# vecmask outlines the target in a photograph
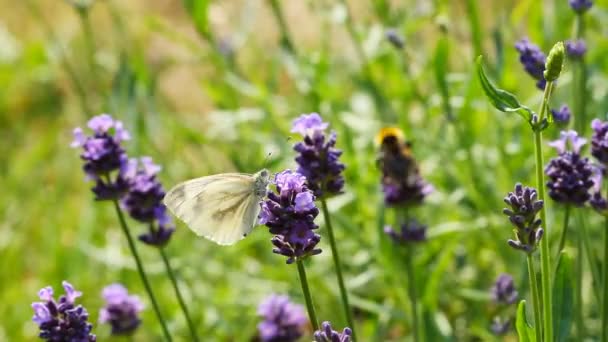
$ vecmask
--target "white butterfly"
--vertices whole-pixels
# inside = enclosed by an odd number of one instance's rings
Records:
[[[221,245],[231,245],[246,236],[255,226],[260,209],[259,203],[266,194],[269,182],[270,174],[268,170],[264,169],[254,174],[226,173],[198,178],[186,181],[175,186],[165,195],[163,202],[172,213],[187,224],[190,229],[198,235],[204,237]]]

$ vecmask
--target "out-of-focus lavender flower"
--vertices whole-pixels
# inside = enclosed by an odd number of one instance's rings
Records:
[[[138,237],[144,243],[155,246],[164,246],[169,240],[174,230],[170,217],[167,215],[166,208],[162,202],[165,193],[162,185],[156,177],[157,173],[161,170],[161,167],[153,163],[152,159],[148,157],[142,157],[139,161],[136,159],[130,159],[126,165],[123,172],[123,176],[128,185],[128,191],[123,197],[121,201],[122,206],[129,214],[133,218],[138,221],[150,224],[149,232]]]
[[[34,311],[33,321],[39,325],[40,330],[39,337],[44,340],[51,341],[87,342],[96,341],[96,336],[91,334],[92,328],[92,324],[88,322],[88,314],[85,308],[80,305],[75,305],[75,299],[81,296],[81,292],[75,290],[71,284],[66,281],[62,282],[65,294],[59,297],[58,301],[55,301],[52,287],[48,286],[39,291],[39,297],[43,302],[35,302],[31,305]]]
[[[578,39],[580,40],[569,40],[565,41],[565,46],[566,54],[572,59],[579,59],[583,58],[587,50],[587,46],[584,40],[582,39]]]
[[[332,329],[330,322],[324,321],[322,325],[321,329],[315,332],[314,335],[315,342],[350,342],[352,339],[352,330],[347,327],[343,329],[342,334]]]
[[[499,317],[495,317],[490,327],[490,328],[494,334],[500,336],[505,334],[511,329],[512,325],[512,320],[510,319],[504,320]]]
[[[593,171],[592,166],[587,158],[583,158],[580,154],[580,150],[587,140],[579,137],[575,131],[569,131],[561,131],[561,139],[551,142],[549,145],[555,148],[558,152],[558,157],[551,159],[545,170],[545,172],[549,179],[547,183],[548,191],[551,198],[557,202],[565,204],[573,205],[578,207],[583,206],[590,197],[589,190],[594,185],[592,178]],[[571,150],[568,150],[568,142],[570,142]]]
[[[553,109],[552,108],[551,113],[556,123],[560,124],[561,125],[567,125],[569,122],[571,118],[571,111],[569,107],[565,104],[558,109]]]
[[[95,194],[97,200],[110,200],[119,198],[126,190],[128,186],[121,173],[125,166],[127,161],[127,157],[125,152],[121,145],[122,141],[130,139],[130,135],[124,128],[122,122],[115,120],[108,114],[101,114],[90,119],[87,125],[94,133],[90,136],[86,136],[80,126],[73,130],[74,139],[71,145],[74,148],[82,148],[83,151],[80,156],[84,163],[83,168],[88,178],[94,180],[96,183],[92,190]]]
[[[593,0],[569,0],[569,3],[572,9],[576,12],[580,14],[584,13],[586,11],[591,8],[593,4]]]
[[[301,134],[305,140],[294,145],[294,150],[300,154],[295,159],[298,165],[297,172],[306,177],[309,189],[312,190],[316,197],[325,197],[341,193],[344,185],[344,180],[342,172],[346,167],[338,160],[342,152],[335,148],[336,140],[336,133],[332,132],[327,136],[325,130],[329,127],[328,123],[323,122],[321,117],[316,113],[304,114],[294,120],[291,132]]]
[[[391,29],[386,30],[385,34],[386,40],[392,44],[396,49],[402,49],[404,46],[404,41],[402,37],[397,31],[397,30],[391,28]]]
[[[401,230],[398,232],[389,226],[385,226],[384,230],[386,234],[390,236],[395,242],[403,244],[421,242],[426,241],[426,233],[427,227],[412,219],[405,223],[401,225]]]
[[[274,247],[273,252],[288,257],[287,263],[291,264],[296,260],[321,253],[321,249],[315,248],[321,237],[313,231],[319,227],[314,222],[315,217],[320,213],[314,202],[315,196],[306,185],[306,178],[299,173],[286,170],[275,175],[276,192],[269,191],[266,200],[261,203],[261,210],[259,218],[260,224],[266,225],[275,236],[272,240]]]
[[[608,202],[601,192],[603,179],[606,173],[605,166],[601,165],[595,165],[593,169],[593,173],[592,180],[594,184],[591,191],[591,196],[589,200],[591,207],[599,213],[605,216],[608,216]]]
[[[384,200],[387,205],[392,206],[404,205],[405,206],[421,204],[428,195],[433,192],[434,188],[428,183],[418,174],[413,177],[415,177],[414,182],[410,183],[403,182],[395,183],[389,180],[385,177],[383,180],[382,188],[384,193]]]
[[[106,304],[100,311],[99,319],[101,323],[109,323],[111,326],[111,335],[129,335],[133,333],[141,323],[139,313],[143,310],[144,306],[139,297],[134,295],[130,295],[125,287],[120,284],[112,284],[107,286],[103,290],[102,295],[105,300]]]
[[[501,274],[497,279],[491,289],[491,295],[493,300],[497,303],[508,304],[512,304],[516,302],[518,298],[518,293],[515,288],[514,282],[512,276],[508,274]]]
[[[608,165],[608,122],[602,121],[598,119],[594,119],[591,124],[593,131],[591,142],[591,153],[598,161],[604,165]]]
[[[508,239],[508,244],[515,249],[521,250],[527,253],[531,253],[535,251],[543,235],[543,230],[540,226],[542,222],[540,218],[536,219],[538,212],[543,208],[543,200],[537,200],[537,192],[535,188],[525,187],[518,183],[515,187],[514,191],[509,193],[503,200],[510,208],[504,208],[503,213],[508,216],[511,223],[515,228],[516,240]]]
[[[292,303],[287,296],[273,294],[260,303],[257,310],[258,314],[263,317],[263,321],[258,324],[258,328],[259,336],[262,342],[295,342],[303,335],[304,329],[308,321],[304,310],[302,306]]]
[[[540,49],[538,46],[530,42],[527,38],[523,38],[515,44],[515,47],[520,54],[520,61],[523,65],[527,73],[534,78],[537,82],[536,84],[539,89],[544,90],[546,83],[546,81],[543,74],[545,69],[546,56]]]

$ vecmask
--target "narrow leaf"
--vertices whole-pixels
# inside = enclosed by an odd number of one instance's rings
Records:
[[[555,341],[566,341],[567,339],[571,324],[573,308],[573,294],[574,292],[572,280],[574,276],[573,271],[573,263],[572,256],[566,252],[562,252],[560,256],[553,286],[553,311],[555,338]]]
[[[483,68],[482,61],[482,56],[479,56],[476,61],[477,71],[480,82],[485,94],[495,108],[503,112],[513,112],[517,113],[524,118],[527,122],[531,122],[534,112],[530,109],[520,103],[514,95],[493,85],[488,79]]]
[[[184,6],[189,15],[193,18],[195,29],[204,37],[209,37],[210,35],[207,11],[208,12],[209,0],[183,0]]]
[[[519,304],[517,310],[516,324],[516,328],[519,338],[519,342],[536,342],[536,338],[534,329],[528,322],[526,315],[526,301],[522,300]]]

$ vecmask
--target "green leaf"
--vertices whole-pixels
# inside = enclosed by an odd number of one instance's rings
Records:
[[[572,280],[574,276],[572,272],[573,266],[572,256],[566,252],[561,252],[559,259],[553,287],[553,311],[555,338],[555,341],[566,341],[570,330],[573,308],[573,294],[574,292]]]
[[[536,342],[536,338],[534,329],[528,322],[526,315],[526,301],[522,300],[519,304],[517,310],[516,324],[516,328],[519,338],[519,342]]]
[[[189,15],[192,17],[196,29],[202,36],[208,38],[210,35],[208,18],[207,14],[209,5],[209,0],[183,0],[184,6]]]
[[[495,87],[488,79],[483,68],[482,60],[482,56],[479,56],[476,60],[477,71],[480,82],[485,93],[494,107],[503,112],[515,112],[524,118],[527,122],[531,123],[534,112],[530,109],[520,103],[514,95],[504,90]]]

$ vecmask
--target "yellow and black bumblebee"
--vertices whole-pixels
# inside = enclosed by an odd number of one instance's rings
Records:
[[[395,184],[402,184],[408,186],[413,186],[416,182],[419,176],[418,166],[411,152],[411,143],[405,139],[405,135],[399,128],[393,127],[385,127],[380,130],[376,137],[376,145],[380,147],[377,159],[377,164],[383,173],[384,181]]]

